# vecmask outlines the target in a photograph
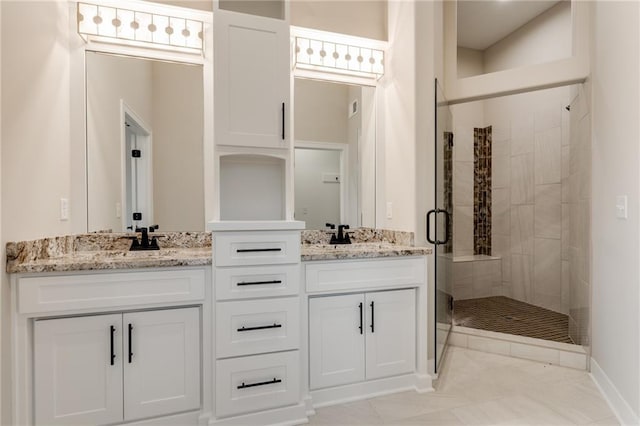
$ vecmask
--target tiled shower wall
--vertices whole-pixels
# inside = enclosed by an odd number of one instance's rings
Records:
[[[568,155],[562,156],[563,150],[567,153],[569,142],[569,113],[565,108],[569,103],[569,87],[517,95],[485,101],[485,121],[494,125],[493,233],[493,254],[503,258],[503,288],[507,296],[529,303],[563,313],[568,313],[569,303],[568,259],[562,254],[563,236],[566,244],[568,235],[568,220],[562,221],[562,182],[568,171]]]
[[[564,87],[453,106],[455,136],[454,155],[454,254],[459,257],[473,254],[473,163],[473,127],[492,126],[492,254],[502,258],[502,295],[564,313],[570,313],[571,303],[569,232],[571,224],[578,220],[577,214],[570,214],[569,193],[575,190],[569,187],[570,158],[574,160],[575,155],[570,155],[570,113],[565,109],[571,98],[570,87]]]

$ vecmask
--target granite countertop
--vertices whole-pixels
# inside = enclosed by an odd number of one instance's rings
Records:
[[[158,234],[159,245],[163,248],[156,251],[129,251],[131,234],[107,233],[82,234],[48,238],[7,244],[7,261],[6,268],[8,273],[23,273],[56,272],[90,270],[130,269],[156,267],[199,266],[212,264],[211,234],[204,232],[174,232]]]
[[[401,245],[385,242],[369,242],[365,243],[357,243],[349,245],[307,244],[303,244],[301,250],[301,255],[302,261],[324,261],[350,259],[375,258],[386,257],[413,256],[427,255],[432,253],[432,248]]]
[[[211,232],[172,232],[158,235],[160,251],[129,251],[131,234],[105,233],[84,234],[45,238],[39,240],[7,243],[7,273],[32,273],[92,270],[112,270],[156,267],[199,266],[212,265],[212,243]],[[413,246],[413,234],[408,232],[394,231],[365,228],[360,228],[350,232],[353,244],[349,245],[329,245],[330,234],[323,231],[303,231],[301,237],[301,261],[327,261],[334,260],[425,255],[433,253],[430,248]]]

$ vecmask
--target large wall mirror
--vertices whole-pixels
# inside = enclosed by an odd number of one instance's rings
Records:
[[[89,232],[103,231],[124,232],[140,227],[158,224],[162,231],[203,231],[205,226],[204,201],[203,122],[203,71],[201,66],[98,53],[87,51],[86,56],[87,171],[87,219]]]
[[[295,220],[306,221],[306,229],[324,229],[326,223],[339,224],[348,224],[352,227],[375,227],[376,185],[376,133],[375,87],[344,84],[335,82],[296,78],[294,83],[295,103],[294,119],[295,127]]]

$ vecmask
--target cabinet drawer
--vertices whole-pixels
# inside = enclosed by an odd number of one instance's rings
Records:
[[[300,368],[298,351],[291,351],[278,353],[222,360],[216,362],[216,417],[223,417],[295,404],[300,400]]]
[[[300,334],[299,301],[297,297],[288,298],[246,301],[224,302],[216,303],[216,352],[218,358],[294,349],[299,347]]]
[[[232,232],[214,235],[214,261],[216,266],[241,266],[296,263],[300,263],[300,235],[298,231],[263,231],[259,232]]]
[[[409,258],[401,258],[328,262],[309,262],[305,263],[306,288],[307,292],[320,292],[342,290],[372,289],[386,287],[412,286],[424,284],[426,280],[426,263],[424,257],[413,257]]]
[[[18,280],[18,308],[20,313],[40,313],[82,309],[115,307],[120,308],[133,305],[153,303],[201,301],[205,297],[205,269],[173,269],[158,271],[105,273],[63,275],[40,277],[23,277]]]
[[[215,291],[217,300],[239,299],[280,296],[298,295],[300,286],[300,265],[271,265],[248,267],[217,268],[215,272]]]

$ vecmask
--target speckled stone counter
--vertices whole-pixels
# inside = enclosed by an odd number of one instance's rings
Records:
[[[6,269],[8,273],[30,273],[120,269],[183,266],[199,266],[212,264],[212,235],[206,232],[157,233],[160,251],[129,251],[131,234],[117,233],[98,233],[74,235],[46,238],[38,240],[8,243],[6,247],[7,259]],[[328,245],[331,234],[324,231],[303,231],[301,237],[301,261],[312,261],[426,255],[432,252],[430,248],[413,246],[413,233],[396,231],[360,228],[349,232],[353,245]]]
[[[6,248],[8,273],[24,273],[93,270],[146,268],[151,267],[194,266],[210,265],[212,261],[211,246],[211,234],[204,232],[176,232],[172,233],[157,233],[161,250],[153,251],[129,251],[131,234],[105,233],[84,234],[47,238],[38,240],[8,243]]]
[[[301,261],[323,261],[353,259],[408,256],[415,256],[428,255],[432,253],[432,249],[425,247],[419,247],[399,245],[386,242],[371,242],[367,243],[357,243],[349,245],[308,244],[303,244],[301,250]]]

